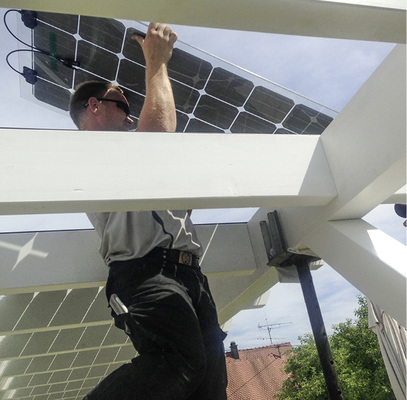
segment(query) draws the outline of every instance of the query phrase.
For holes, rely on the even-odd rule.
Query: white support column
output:
[[[407,256],[407,247],[364,221],[356,219],[354,220],[326,222],[306,238],[305,243],[339,273],[350,282],[373,302],[382,308],[402,325],[406,327],[406,298],[407,276],[406,264]]]
[[[221,0],[197,0],[179,1],[157,0],[153,1],[139,0],[117,0],[113,2],[109,0],[99,0],[96,8],[94,2],[85,2],[81,0],[30,0],[28,7],[32,10],[113,18],[132,19],[146,21],[160,21],[175,24],[200,26],[307,36],[311,36],[405,43],[406,15],[406,5],[404,0],[283,0]],[[27,9],[27,0],[0,0],[0,6],[5,7]]]

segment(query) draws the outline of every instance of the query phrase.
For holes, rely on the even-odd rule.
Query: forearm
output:
[[[146,96],[143,108],[139,118],[138,131],[163,132],[174,132],[176,129],[176,116],[174,99],[171,84],[168,77],[166,64],[162,64],[158,66],[146,66]]]
[[[171,57],[174,44],[177,39],[177,35],[170,27],[165,24],[157,23],[150,23],[146,36],[144,39],[136,35],[133,38],[138,41],[142,48],[146,64],[146,96],[143,108],[139,118],[138,131],[174,132],[176,129],[176,116],[174,98],[170,81],[168,75],[167,64]]]

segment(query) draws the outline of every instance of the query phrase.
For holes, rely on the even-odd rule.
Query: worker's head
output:
[[[109,82],[95,81],[87,81],[78,86],[70,101],[70,114],[73,121],[80,130],[95,130],[124,131],[129,130],[134,121],[129,116],[129,104],[121,88]]]

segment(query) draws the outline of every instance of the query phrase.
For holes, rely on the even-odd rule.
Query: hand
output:
[[[135,34],[131,38],[137,41],[142,48],[146,62],[146,66],[157,66],[168,63],[172,55],[173,47],[178,37],[176,33],[172,31],[172,28],[162,23],[155,23],[153,22],[149,24],[147,33],[145,38]]]

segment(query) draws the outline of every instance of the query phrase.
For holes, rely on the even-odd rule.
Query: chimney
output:
[[[231,352],[234,359],[239,360],[239,354],[237,345],[233,340],[230,345]]]

